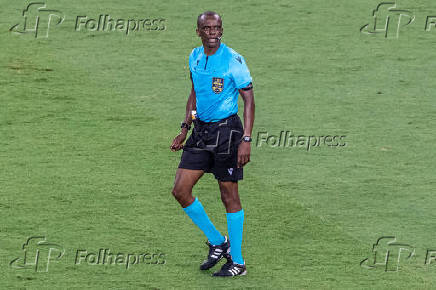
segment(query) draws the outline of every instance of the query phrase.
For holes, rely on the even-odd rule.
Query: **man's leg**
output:
[[[242,209],[240,200],[238,192],[238,183],[230,181],[218,181],[221,193],[221,198],[224,205],[226,209],[227,215],[227,219],[228,233],[230,241],[230,251],[233,262],[237,264],[244,265],[245,263],[241,252],[242,240],[244,213]]]
[[[185,208],[193,203],[195,199],[192,194],[192,190],[194,186],[203,175],[205,171],[201,170],[192,170],[188,169],[178,168],[176,172],[175,180],[174,185],[172,192],[173,195],[183,208]]]
[[[174,186],[172,193],[176,199],[180,204],[185,212],[192,220],[204,233],[212,245],[220,245],[226,240],[215,227],[207,215],[202,205],[198,199],[193,197],[192,192],[193,187],[205,172],[202,170],[194,170],[178,168],[176,174]]]

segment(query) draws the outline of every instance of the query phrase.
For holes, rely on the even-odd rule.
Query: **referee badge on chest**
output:
[[[223,89],[224,83],[224,79],[222,78],[213,77],[212,82],[212,90],[217,94],[221,93]]]

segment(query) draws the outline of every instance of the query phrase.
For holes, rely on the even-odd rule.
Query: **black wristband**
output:
[[[251,83],[246,86],[248,87],[242,88],[240,89],[244,91],[248,91],[254,88],[253,87],[253,86],[251,82],[249,82]]]
[[[181,128],[185,128],[189,131],[191,128],[192,127],[185,122],[182,122],[181,124]]]

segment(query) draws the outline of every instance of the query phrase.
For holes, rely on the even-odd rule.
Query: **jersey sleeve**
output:
[[[241,55],[237,54],[236,54],[232,56],[229,67],[232,78],[234,81],[237,89],[241,89],[247,87],[252,81],[252,79],[248,68],[244,59]]]
[[[190,72],[191,75],[192,73],[193,61],[196,50],[195,47],[191,52],[189,56],[188,64]]]

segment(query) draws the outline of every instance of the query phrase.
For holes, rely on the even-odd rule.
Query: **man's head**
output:
[[[222,34],[223,30],[222,25],[222,21],[220,15],[215,12],[211,11],[206,11],[199,15],[197,19],[197,31],[196,29],[197,34],[201,39],[204,46],[210,48],[214,48],[218,46],[219,47]]]

